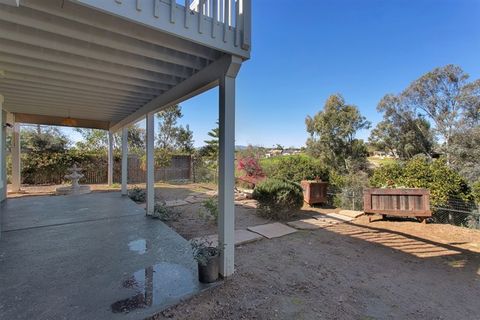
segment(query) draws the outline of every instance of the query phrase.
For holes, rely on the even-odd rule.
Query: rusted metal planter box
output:
[[[310,181],[304,180],[300,182],[303,189],[304,201],[310,205],[322,203],[326,203],[327,199],[327,191],[328,183],[319,181]]]
[[[375,214],[406,217],[415,217],[422,221],[432,216],[429,200],[430,198],[430,193],[428,189],[404,188],[399,189],[377,188],[364,189],[364,210],[365,214]]]

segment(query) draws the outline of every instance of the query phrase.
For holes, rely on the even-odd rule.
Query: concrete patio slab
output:
[[[247,228],[247,230],[257,233],[269,239],[270,239],[287,235],[296,232],[297,230],[281,223],[275,222],[277,223],[273,223],[262,225]]]
[[[245,244],[263,239],[265,238],[261,235],[247,230],[239,229],[241,230],[235,230],[235,245],[240,245]],[[191,240],[200,240],[200,241],[204,240],[209,243],[213,246],[218,246],[218,236],[219,235],[216,234],[207,236],[202,237],[198,237]]]
[[[357,218],[363,215],[364,213],[363,211],[347,210],[340,210],[339,213],[341,215],[353,218]]]
[[[74,197],[63,196],[10,199],[1,207],[1,214],[7,230],[3,230],[0,242],[0,319],[141,319],[154,314],[162,309],[204,289],[197,279],[197,267],[188,242],[159,220],[145,217],[145,211],[127,197],[121,197],[119,193],[96,193]]]
[[[122,197],[116,192],[106,192],[104,193],[94,193],[78,196],[40,196],[11,199],[5,202],[1,208],[3,221],[2,224],[2,231],[10,231],[20,229],[31,228],[94,220],[107,219],[113,216],[118,217],[140,214],[145,215],[144,211],[138,211],[139,207],[127,197]]]

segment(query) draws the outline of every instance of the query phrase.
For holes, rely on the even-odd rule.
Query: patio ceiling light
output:
[[[69,117],[67,118],[65,118],[62,122],[63,125],[68,126],[73,126],[77,125],[77,121],[76,120]]]

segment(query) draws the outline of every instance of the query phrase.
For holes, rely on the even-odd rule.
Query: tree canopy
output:
[[[455,151],[454,138],[459,131],[466,131],[478,126],[480,118],[480,80],[469,82],[469,75],[458,66],[452,65],[447,65],[428,72],[413,82],[403,91],[397,95],[390,94],[385,96],[378,105],[378,110],[384,112],[384,119],[372,133],[371,140],[397,149],[405,157],[411,157],[416,153],[431,154],[433,143],[436,137],[440,145],[440,149],[446,156],[448,164],[453,159]]]
[[[188,125],[184,127],[177,124],[178,120],[183,117],[180,105],[174,105],[163,110],[157,113],[157,117],[159,129],[157,137],[157,146],[161,149],[166,150],[170,152],[175,151],[179,151],[187,153],[192,153],[194,149],[193,144],[193,134]]]
[[[366,147],[362,140],[357,139],[356,135],[359,130],[369,128],[370,124],[355,105],[347,104],[344,99],[340,94],[330,95],[325,104],[324,109],[313,116],[308,116],[305,120],[307,131],[310,135],[306,143],[308,152],[312,155],[319,158],[325,163],[335,169],[342,171],[346,171],[359,169],[365,165],[367,153]]]

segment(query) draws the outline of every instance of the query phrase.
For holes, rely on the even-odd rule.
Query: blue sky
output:
[[[397,93],[407,86],[410,82],[431,69],[451,63],[459,65],[475,79],[480,78],[480,0],[257,0],[253,0],[253,43],[252,58],[243,65],[237,81],[236,145],[254,144],[269,147],[277,143],[287,146],[303,146],[307,137],[304,122],[305,117],[321,110],[326,99],[331,93],[342,93],[347,102],[357,105],[363,114],[374,124],[381,120],[381,114],[376,113],[376,105],[385,93]],[[180,123],[189,124],[194,133],[195,145],[200,146],[218,117],[218,91],[214,89],[182,104],[184,116]],[[358,136],[366,139],[369,132],[360,132]]]

